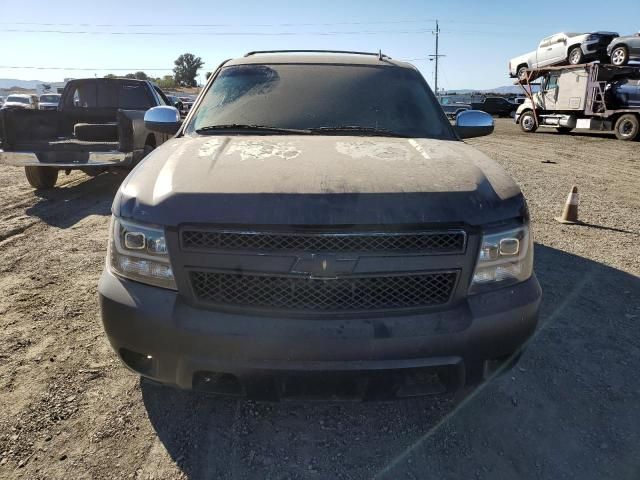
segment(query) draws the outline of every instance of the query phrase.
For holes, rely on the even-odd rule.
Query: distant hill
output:
[[[455,93],[462,95],[467,95],[475,93],[488,93],[505,95],[512,94],[516,94],[516,95],[524,93],[521,87],[517,85],[509,85],[505,86],[502,86],[491,89],[461,89],[451,90],[444,93],[449,94]],[[534,86],[533,89],[534,93],[538,90],[538,86]]]
[[[9,79],[0,79],[0,89],[9,89],[13,87],[17,87],[30,90],[35,90],[38,84],[45,83],[51,83],[49,82],[45,82],[38,80],[31,80]]]

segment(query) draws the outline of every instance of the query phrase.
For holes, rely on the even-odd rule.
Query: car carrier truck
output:
[[[633,140],[640,137],[640,68],[629,66],[622,67],[605,64],[593,63],[573,66],[552,67],[528,71],[526,78],[516,81],[525,91],[528,97],[516,112],[515,121],[527,133],[535,132],[539,127],[555,128],[561,133],[567,133],[575,129],[595,130],[615,133],[616,137],[621,140]],[[541,79],[540,88],[536,94],[532,92],[533,79]]]

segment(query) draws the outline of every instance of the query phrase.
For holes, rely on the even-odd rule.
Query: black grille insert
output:
[[[192,271],[190,275],[195,296],[200,301],[217,306],[222,306],[300,311],[336,312],[345,311],[365,311],[428,307],[444,304],[449,301],[457,279],[457,272],[446,272],[411,274],[388,276],[375,276],[322,279],[304,277],[278,276]]]
[[[246,232],[194,230],[183,230],[182,235],[182,245],[184,249],[206,250],[283,251],[341,252],[350,251],[379,252],[405,252],[444,253],[463,253],[465,248],[465,231],[370,233],[344,234],[336,233],[292,233],[262,232],[258,233]]]

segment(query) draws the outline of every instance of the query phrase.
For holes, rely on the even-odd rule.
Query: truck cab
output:
[[[612,65],[588,64],[579,66],[552,67],[531,70],[530,78],[540,78],[540,90],[529,97],[516,111],[515,122],[527,133],[533,133],[540,127],[554,128],[561,133],[567,133],[575,129],[590,129],[614,132],[617,138],[623,140],[634,140],[640,136],[640,106],[638,86],[640,82],[640,68],[628,66],[620,67]],[[526,78],[517,82],[523,84],[527,89],[528,81]]]

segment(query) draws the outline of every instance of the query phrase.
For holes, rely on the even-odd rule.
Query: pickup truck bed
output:
[[[155,106],[167,104],[164,95],[150,82],[120,79],[88,79],[70,81],[65,88],[57,111],[22,110],[0,110],[0,137],[2,141],[0,153],[0,163],[32,169],[59,170],[79,169],[87,171],[93,168],[100,170],[111,167],[132,167],[150,151],[167,139],[168,135],[159,134],[149,131],[144,124],[144,116],[147,109]],[[35,188],[50,188],[55,183],[54,174],[50,174],[47,181],[35,181],[36,174],[27,175],[27,179]]]

